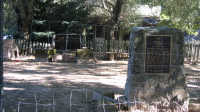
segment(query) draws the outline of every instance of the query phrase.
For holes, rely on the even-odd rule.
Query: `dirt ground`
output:
[[[116,62],[104,61],[96,63],[74,63],[52,62],[35,62],[30,60],[28,61],[21,61],[17,62],[13,61],[8,62],[4,62],[4,107],[6,112],[15,112],[19,110],[21,112],[34,112],[38,109],[38,112],[61,112],[61,110],[56,110],[52,111],[52,106],[50,107],[51,104],[55,104],[61,107],[68,108],[64,110],[68,110],[74,106],[69,105],[65,105],[66,101],[75,100],[74,102],[80,102],[84,99],[80,96],[94,96],[88,94],[93,94],[93,91],[100,93],[105,93],[112,92],[119,96],[124,94],[124,89],[126,77],[127,73],[126,74],[127,68],[127,61]],[[36,103],[46,105],[41,108],[39,107],[35,107]],[[73,103],[70,104],[82,106],[81,104]],[[73,90],[73,94],[74,97],[70,96],[70,95]],[[44,111],[44,107],[48,109]],[[88,89],[86,94],[86,90],[84,89]],[[63,98],[60,96],[65,96]],[[71,102],[66,102],[69,104]],[[99,103],[95,105],[100,105]]]
[[[102,94],[107,93],[114,93],[116,97],[124,94],[124,88],[126,80],[127,72],[127,61],[100,61],[97,63],[75,63],[53,62],[36,62],[32,60],[23,60],[19,61],[4,61],[4,93],[3,100],[4,108],[5,112],[67,112],[65,111],[73,112],[83,112],[87,111],[92,112],[101,112],[105,110],[108,111],[109,109],[109,102],[94,102],[93,100],[101,97],[98,93]],[[200,111],[200,65],[185,65],[185,69],[187,78],[188,90],[191,99],[189,107],[191,112],[196,111],[194,112]],[[117,110],[113,109],[112,112],[117,112]]]
[[[186,82],[188,87],[188,92],[190,96],[190,100],[189,109],[190,112],[200,112],[200,65],[187,65],[186,63],[185,68],[185,73],[187,78]]]

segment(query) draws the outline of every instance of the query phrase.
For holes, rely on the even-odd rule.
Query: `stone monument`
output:
[[[185,82],[184,65],[184,41],[182,33],[180,30],[166,27],[133,27],[130,38],[129,55],[128,70],[128,74],[126,83],[125,88],[125,96],[127,100],[128,104],[128,109],[132,111],[137,110],[143,111],[176,112],[184,112],[188,111],[189,96],[187,90],[187,86]]]

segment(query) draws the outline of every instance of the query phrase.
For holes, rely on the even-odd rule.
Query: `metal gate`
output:
[[[52,48],[57,49],[57,51],[61,51],[78,49],[82,48],[81,40],[81,36],[77,34],[56,34],[53,36],[52,43]]]

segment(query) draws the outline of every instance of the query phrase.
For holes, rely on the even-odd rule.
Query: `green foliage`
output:
[[[80,24],[86,24],[88,21],[87,16],[89,13],[89,9],[84,6],[82,0],[71,1],[71,0],[68,1],[64,0],[59,0],[56,2],[55,3],[51,0],[47,0],[43,2],[36,2],[35,6],[34,7],[34,14],[32,24],[32,40],[41,41],[45,42],[50,39],[50,41],[53,33],[59,34],[60,33],[74,33],[81,34],[82,32],[82,27],[84,27]],[[54,32],[50,34],[48,33],[52,31]]]
[[[126,28],[130,26],[130,23],[134,23],[134,25],[140,25],[140,18],[135,12],[136,7],[137,9],[137,5],[148,5],[151,7],[160,5],[162,8],[162,12],[161,17],[162,21],[161,21],[160,25],[165,26],[176,28],[180,29],[189,33],[193,33],[196,29],[200,28],[199,20],[200,16],[199,17],[200,11],[199,13],[200,8],[200,4],[199,0],[139,0],[121,0],[125,2],[124,3],[122,7],[121,13],[119,17],[120,22],[121,22],[123,27],[127,27]],[[112,0],[106,1],[108,0],[103,0],[100,2],[99,0],[95,6],[90,16],[94,18],[96,17],[100,23],[110,22],[109,21],[109,19],[114,15],[113,10],[115,8],[111,7],[114,6],[117,0]]]
[[[65,32],[72,33],[76,33],[80,34],[82,32],[81,25],[77,25],[80,24],[86,24],[88,21],[87,17],[89,13],[89,9],[82,5],[83,1],[82,0],[70,1],[69,2],[63,1],[59,1],[55,3],[53,3],[47,0],[46,2],[38,2],[35,7],[34,12],[34,19],[37,20],[33,25],[33,31],[39,32],[54,31],[55,31],[56,34],[61,33],[67,33]],[[74,30],[75,29],[77,30]]]
[[[194,22],[190,21],[186,22],[185,20],[186,23],[183,22],[183,19],[177,20],[172,19],[169,15],[163,14],[161,16],[161,23],[160,21],[159,26],[163,26],[175,28],[180,29],[183,31],[187,32],[187,33],[195,35],[196,33],[196,31],[199,27],[200,29],[200,25],[199,22],[200,24],[200,19],[198,17],[194,18]]]
[[[194,34],[196,29],[200,28],[200,24],[198,23],[199,19],[199,17],[200,11],[199,13],[200,8],[200,4],[199,0],[164,0],[160,0],[158,1],[153,1],[153,2],[158,4],[162,6],[162,13],[161,18],[162,16],[162,20],[160,24],[161,25],[176,28],[180,29],[183,31],[185,31],[190,34]]]
[[[116,22],[121,23],[119,22],[123,23],[123,26],[128,26],[129,28],[129,23],[134,21],[138,16],[136,18],[135,9],[136,5],[138,2],[134,0],[112,0],[106,1],[108,0],[104,0],[100,1],[97,1],[95,5],[91,4],[92,8],[92,10],[90,14],[90,19],[92,19],[97,20],[95,21],[101,24],[104,23],[104,24],[110,21],[110,19],[118,19],[118,21]],[[122,3],[121,5],[117,5],[117,2],[121,2]],[[119,12],[119,16],[118,14]]]
[[[164,19],[169,19],[169,15],[167,15],[163,13],[161,15],[161,20]]]
[[[32,35],[32,39],[30,40],[34,41],[47,42],[48,40],[49,37],[49,41],[50,43],[51,41],[50,37],[51,39],[52,37],[52,35],[56,32],[50,32],[52,31],[48,32],[33,32]]]
[[[78,49],[77,52],[78,57],[82,59],[93,59],[93,55],[94,55],[93,51],[90,49]]]
[[[17,21],[16,14],[13,10],[14,5],[12,1],[13,0],[6,0],[4,1],[3,16],[3,24],[4,22],[3,27],[3,35],[13,35],[17,34]]]
[[[55,56],[56,52],[56,49],[52,49],[47,51],[48,55],[48,58],[52,58],[54,54]]]
[[[193,33],[196,29],[200,28],[200,4],[199,0],[96,0],[92,1],[78,0],[57,0],[54,2],[56,0],[36,0],[34,4],[33,20],[29,27],[29,32],[42,32],[44,33],[48,31],[53,31],[58,34],[59,33],[74,33],[81,34],[85,27],[87,31],[91,30],[91,27],[87,27],[82,24],[87,24],[92,22],[92,24],[99,24],[104,23],[108,24],[114,20],[118,20],[117,25],[124,28],[124,29],[130,29],[130,23],[135,23],[132,25],[140,25],[141,17],[136,14],[135,10],[138,4],[143,4],[143,5],[147,4],[153,6],[161,5],[162,7],[161,21],[160,25],[165,26],[176,28],[180,29],[189,33]],[[17,28],[21,27],[17,20],[21,20],[19,19],[15,10],[15,5],[13,0],[4,0],[4,34],[6,35],[22,34],[17,32]],[[32,40],[41,38],[46,38],[47,35],[43,34],[32,34]],[[117,1],[124,4],[122,6],[118,5],[120,7],[115,7]],[[30,11],[32,8],[27,9]],[[128,30],[125,32],[129,32]]]

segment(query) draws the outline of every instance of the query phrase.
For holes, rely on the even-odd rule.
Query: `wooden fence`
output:
[[[41,42],[37,42],[27,41],[20,39],[15,39],[15,41],[19,48],[19,54],[22,55],[34,55],[35,53],[34,54],[35,49],[47,49],[52,45],[47,43]]]
[[[116,41],[104,41],[100,42],[88,41],[87,40],[86,47],[92,47],[94,51],[95,52],[101,52],[103,53],[107,52],[122,53],[128,53],[128,51],[129,41],[118,41],[114,40]],[[21,55],[34,55],[34,50],[37,49],[47,49],[52,45],[47,43],[41,42],[28,42],[24,40],[16,39],[15,41],[19,48],[19,51]],[[194,64],[199,63],[200,59],[200,42],[196,41],[192,41],[194,42],[186,42],[185,45],[185,63],[192,64]]]
[[[199,53],[200,49],[200,42],[196,41],[192,41],[194,42],[186,42],[185,45],[185,63],[191,64],[195,64],[199,63],[200,59],[199,61],[200,58],[199,57],[200,53],[199,55],[200,51]]]
[[[124,53],[128,53],[128,49],[129,41],[107,41],[97,42],[91,41],[87,41],[86,43],[86,47],[90,47],[93,48],[94,52],[111,52]],[[19,48],[19,53],[23,55],[34,55],[34,50],[37,49],[47,49],[52,45],[47,43],[41,42],[35,42],[27,41],[19,39],[15,39],[15,41]]]
[[[104,41],[100,42],[96,42],[92,44],[96,44],[95,48],[94,46],[94,51],[97,52],[109,52],[124,53],[128,53],[128,51],[129,41],[110,41],[112,42],[107,41]],[[184,60],[186,64],[195,64],[200,63],[200,41],[194,41],[190,42],[185,42],[185,60]]]

